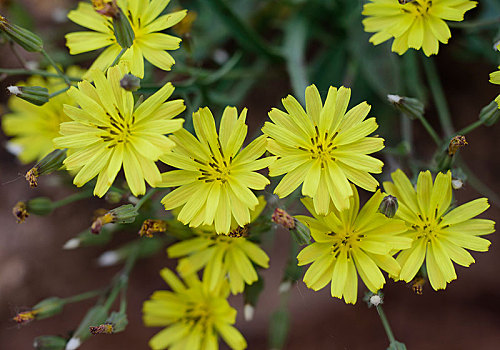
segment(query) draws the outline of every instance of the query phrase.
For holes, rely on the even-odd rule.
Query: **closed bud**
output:
[[[68,250],[77,249],[75,248],[107,244],[113,238],[113,233],[117,227],[116,225],[108,225],[102,229],[99,235],[94,234],[88,229],[82,232],[75,237],[70,239],[64,244],[63,249]]]
[[[125,74],[121,80],[120,81],[120,86],[127,91],[135,91],[139,89],[140,85],[141,79],[131,74]]]
[[[136,217],[138,213],[135,207],[131,204],[127,204],[111,210],[100,216],[95,219],[91,226],[91,232],[95,234],[99,234],[105,224],[114,223],[119,223],[117,224],[126,223],[130,223],[134,222]]]
[[[397,95],[393,95],[389,94],[387,97],[389,102],[391,103],[405,115],[411,119],[422,119],[424,111],[424,106],[422,102],[415,98],[404,97]]]
[[[60,150],[58,149],[53,151],[47,155],[41,160],[31,169],[26,173],[25,177],[31,187],[37,187],[38,183],[38,177],[43,175],[47,175],[61,168],[66,157],[66,149]]]
[[[483,123],[486,126],[491,126],[493,125],[499,120],[500,116],[500,107],[497,103],[496,101],[492,101],[486,106],[481,109],[480,113],[479,118]]]
[[[34,86],[9,86],[7,89],[9,93],[18,97],[32,104],[39,106],[43,105],[49,101],[49,93],[48,89],[44,87]]]
[[[388,196],[384,197],[379,206],[378,211],[379,212],[383,214],[387,217],[392,219],[395,215],[397,211],[398,207],[398,202],[397,198],[391,195],[386,195]]]
[[[311,242],[311,234],[309,228],[296,219],[295,221],[295,226],[294,228],[290,230],[290,232],[295,241],[300,245],[309,245]]]
[[[118,9],[118,13],[113,18],[113,24],[114,32],[117,42],[123,49],[127,49],[131,47],[135,39],[135,35],[132,27],[129,20],[120,7]]]
[[[289,214],[284,210],[279,208],[276,208],[272,216],[272,221],[279,225],[280,225],[288,229],[294,229],[295,227],[295,219]]]
[[[33,347],[37,350],[64,350],[66,346],[67,340],[61,337],[55,336],[40,336],[36,338],[35,338],[33,343]]]
[[[45,197],[38,197],[27,201],[26,205],[28,212],[28,213],[41,216],[49,215],[53,210],[54,208],[52,201],[49,198]]]
[[[63,299],[56,297],[51,297],[40,302],[33,307],[33,311],[37,320],[46,318],[51,317],[62,312],[65,302]]]
[[[152,238],[154,233],[162,233],[166,231],[167,229],[167,222],[163,220],[146,219],[143,223],[139,232],[140,237],[145,237]]]
[[[28,30],[14,24],[8,22],[6,18],[0,15],[0,30],[5,33],[8,38],[18,44],[22,47],[27,51],[32,52],[41,52],[43,49],[43,42],[41,38],[35,34]]]

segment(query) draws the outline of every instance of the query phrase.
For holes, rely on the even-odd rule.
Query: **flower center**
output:
[[[412,225],[412,227],[417,233],[417,239],[423,238],[429,241],[437,238],[439,234],[440,229],[448,227],[450,225],[441,226],[440,223],[442,221],[442,217],[440,218],[436,218],[437,214],[437,207],[434,212],[434,216],[431,217],[423,216],[420,214],[418,214],[419,220],[417,223]]]
[[[364,236],[358,233],[354,230],[346,230],[348,231],[337,233],[333,232],[329,232],[326,234],[332,236],[333,240],[331,250],[331,254],[337,258],[342,250],[347,250],[348,258],[350,255],[350,250],[357,247],[359,243]]]
[[[108,148],[114,147],[120,143],[127,143],[128,139],[132,133],[132,123],[126,122],[121,113],[117,108],[116,110],[119,116],[118,120],[112,117],[108,114],[111,127],[99,126],[97,127],[106,132],[100,136],[104,141],[109,143]],[[133,123],[134,118],[132,118]]]
[[[227,182],[231,174],[230,166],[231,167],[230,161],[226,161],[224,158],[220,160],[214,159],[216,158],[212,156],[209,162],[205,162],[195,159],[193,160],[203,166],[198,169],[202,175],[197,179],[206,183],[214,181],[217,181],[223,184]]]
[[[415,0],[413,1],[401,6],[401,8],[402,12],[406,13],[410,13],[418,17],[421,16],[425,16],[429,13],[428,12],[432,6],[432,0]]]
[[[190,323],[197,324],[201,324],[202,329],[206,329],[209,322],[211,322],[212,314],[210,307],[204,303],[198,303],[193,307],[186,310],[185,322]]]
[[[329,134],[327,130],[323,133],[320,133],[318,128],[319,127],[315,126],[316,135],[310,139],[311,145],[308,150],[302,147],[298,148],[309,153],[312,160],[320,160],[322,169],[324,168],[326,162],[336,160],[332,152],[337,148],[334,143],[334,140],[338,134],[338,131],[333,134]]]

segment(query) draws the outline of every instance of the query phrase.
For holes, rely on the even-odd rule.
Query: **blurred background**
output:
[[[181,49],[173,52],[176,62],[172,72],[166,73],[147,65],[141,93],[153,93],[161,81],[174,81],[176,96],[186,99],[187,110],[183,116],[189,126],[191,113],[201,106],[210,106],[215,115],[219,115],[225,105],[248,107],[249,136],[257,134],[272,107],[281,108],[281,99],[290,93],[302,100],[305,86],[316,83],[324,99],[329,85],[352,87],[351,107],[364,100],[372,105],[371,116],[376,116],[380,126],[377,132],[386,140],[386,150],[377,154],[386,164],[381,182],[397,167],[415,171],[429,164],[436,147],[418,121],[408,121],[386,101],[387,94],[392,93],[418,98],[425,103],[427,120],[439,131],[437,113],[422,66],[422,54],[411,50],[401,57],[390,51],[390,43],[373,46],[361,23],[362,1],[344,0],[188,0],[172,1],[166,11],[187,8],[190,14],[172,33],[183,38]],[[87,228],[94,209],[110,206],[98,198],[63,207],[46,217],[30,216],[24,224],[17,224],[10,211],[18,201],[43,196],[58,200],[75,192],[63,173],[42,178],[37,189],[30,189],[22,176],[33,166],[19,163],[4,147],[8,138],[0,133],[0,345],[0,349],[31,349],[34,337],[41,335],[68,336],[68,330],[76,328],[92,301],[67,306],[59,316],[18,327],[11,318],[49,296],[65,297],[104,286],[120,270],[120,266],[103,268],[96,265],[98,255],[133,239],[137,231],[117,234],[108,245],[62,251],[65,242]],[[493,242],[488,253],[472,253],[477,262],[469,268],[456,267],[458,278],[443,291],[436,292],[425,286],[423,295],[417,295],[405,283],[389,281],[384,289],[385,299],[384,308],[397,339],[412,349],[497,349],[500,339],[500,255],[497,234],[486,237]],[[500,39],[500,3],[496,0],[485,0],[466,14],[466,22],[451,26],[452,36],[448,45],[442,45],[435,60],[456,131],[477,120],[480,110],[497,96],[499,88],[489,82],[489,73],[495,71],[500,62],[500,55],[492,49],[494,42]],[[330,297],[328,288],[316,293],[300,282],[293,285],[288,303],[291,313],[289,333],[284,349],[386,349],[388,342],[375,309],[369,309],[361,299],[366,289],[361,285],[357,304],[353,306]],[[63,34],[82,29],[66,19],[67,11],[76,8],[77,0],[0,0],[0,12],[13,22],[37,32],[44,40],[46,49],[63,66],[77,64],[88,67],[96,53],[69,56]],[[153,257],[139,260],[131,276],[128,292],[129,324],[125,332],[110,336],[95,336],[83,344],[81,349],[148,349],[147,340],[160,329],[143,327],[141,316],[142,303],[156,290],[166,288],[158,273],[162,267],[176,265],[162,250]],[[499,125],[479,128],[467,135],[468,146],[461,150],[461,168],[471,170],[468,183],[455,193],[458,204],[485,195],[493,206],[482,216],[499,221],[500,159],[497,155]],[[273,227],[272,239],[264,241],[263,248],[271,258],[270,268],[262,272],[265,283],[253,320],[246,323],[242,316],[243,300],[241,295],[231,298],[230,303],[239,310],[236,326],[248,340],[248,349],[268,349],[269,318],[280,302],[278,290],[289,253],[290,238],[288,232]],[[0,68],[18,68],[22,65],[6,44],[0,46]],[[6,87],[26,78],[20,75],[0,79],[0,114],[6,113]],[[43,68],[46,64],[40,55],[28,54],[19,47],[18,51],[24,60],[37,62]],[[400,136],[411,128],[411,138]],[[464,23],[489,23],[469,26]]]

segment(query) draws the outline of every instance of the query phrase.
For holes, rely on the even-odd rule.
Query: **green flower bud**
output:
[[[118,333],[124,331],[128,323],[127,315],[123,312],[112,312],[108,318],[105,323],[98,326],[93,326],[89,327],[90,332],[92,335],[103,334],[113,334]]]
[[[127,91],[135,91],[139,89],[140,85],[141,79],[131,74],[125,74],[123,78],[120,81],[120,86]]]
[[[98,217],[91,225],[91,232],[95,234],[99,234],[101,232],[103,225],[110,223],[119,223],[117,224],[126,223],[130,223],[134,222],[137,216],[138,212],[133,204],[127,204],[113,209],[109,211],[103,215]]]
[[[295,227],[292,229],[290,231],[295,241],[300,245],[307,245],[311,244],[311,234],[309,228],[296,219],[295,222]]]
[[[481,109],[480,113],[479,118],[483,123],[486,126],[491,126],[495,124],[498,120],[500,117],[500,108],[496,101],[493,101]]]
[[[46,318],[51,317],[58,314],[62,312],[65,302],[63,299],[56,297],[51,297],[40,302],[33,307],[33,312],[37,320]]]
[[[91,334],[89,330],[89,327],[96,324],[101,324],[105,322],[108,313],[106,307],[102,305],[97,305],[88,310],[88,311],[70,340],[69,340],[67,344],[66,349],[77,349],[81,343],[90,337]]]
[[[424,106],[422,102],[415,98],[405,97],[391,94],[387,96],[389,102],[390,102],[405,115],[411,119],[422,119],[424,112]]]
[[[27,201],[26,206],[28,213],[31,214],[42,216],[49,215],[53,210],[54,209],[52,201],[49,198],[45,197],[38,197]]]
[[[75,237],[70,239],[64,244],[63,249],[68,250],[75,249],[79,247],[83,247],[99,245],[104,245],[110,242],[113,236],[113,232],[118,227],[115,225],[107,225],[109,226],[103,227],[99,235],[94,234],[88,229],[82,232]]]
[[[33,346],[36,350],[63,350],[65,349],[67,340],[63,338],[56,336],[40,336],[34,339]]]
[[[27,51],[32,52],[41,52],[43,49],[43,42],[41,38],[35,34],[28,30],[14,24],[9,23],[4,17],[0,15],[0,30],[6,34],[8,38],[17,43]]]
[[[42,175],[47,175],[59,169],[63,166],[63,162],[66,157],[66,149],[61,150],[55,150],[50,153],[41,160],[31,169],[26,173],[25,178],[29,183],[31,187],[38,187],[37,178]]]
[[[135,35],[129,20],[120,7],[118,9],[118,13],[113,18],[113,24],[114,32],[117,42],[123,49],[127,49],[131,47],[135,39]]]
[[[391,195],[387,195],[389,196],[384,197],[379,206],[378,211],[379,212],[383,214],[387,217],[392,219],[395,215],[397,211],[398,207],[398,202],[397,198]]]
[[[18,97],[32,104],[39,106],[43,105],[49,101],[49,94],[48,89],[44,87],[34,86],[9,86],[7,89],[9,93]]]

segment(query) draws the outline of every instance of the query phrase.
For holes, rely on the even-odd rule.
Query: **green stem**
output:
[[[49,97],[49,99],[59,95],[69,90],[71,86],[66,86],[66,87],[62,89],[50,94]]]
[[[446,137],[452,136],[454,130],[449,109],[446,100],[441,82],[433,59],[429,57],[425,57],[421,56],[425,72],[436,106],[441,126]]]
[[[158,190],[159,189],[154,188],[150,190],[137,202],[137,203],[135,206],[136,210],[139,210],[145,202],[155,194]]]
[[[47,77],[60,77],[60,75],[56,73],[52,73],[41,70],[18,69],[8,69],[0,68],[0,73],[4,73],[10,75],[37,75]],[[81,79],[79,78],[73,77],[69,77],[67,78],[71,81],[81,81]]]
[[[394,336],[386,316],[381,305],[382,304],[380,304],[376,306],[376,308],[378,313],[381,321],[385,330],[390,343],[391,344],[395,342],[396,340]]]
[[[61,207],[76,201],[88,198],[92,196],[92,190],[89,190],[85,191],[76,193],[58,201],[56,201],[52,203],[54,209]]]
[[[64,299],[65,304],[78,302],[98,296],[102,294],[104,290],[100,289],[99,290],[95,290],[86,292],[70,297]]]
[[[482,27],[492,26],[495,25],[500,24],[500,17],[495,18],[478,20],[472,21],[473,20],[461,22],[454,23],[456,22],[448,22],[449,26],[453,28],[474,29],[478,29]]]
[[[70,80],[59,67],[57,64],[43,48],[41,52],[42,53],[44,57],[48,60],[49,64],[53,66],[60,77],[65,81],[68,86],[71,86],[71,82]]]
[[[471,132],[480,126],[484,124],[484,121],[482,120],[478,120],[465,127],[457,132],[457,135],[465,135]]]
[[[122,48],[121,50],[111,65],[111,67],[115,66],[119,61],[125,53],[127,50],[127,48]]]
[[[436,144],[436,145],[440,146],[442,144],[442,140],[441,139],[437,133],[427,120],[425,117],[421,116],[422,117],[418,117],[418,119],[422,124],[426,130],[429,134]]]

